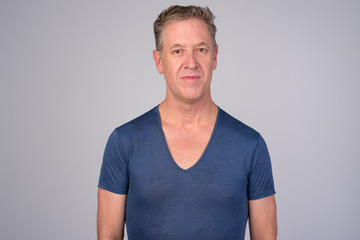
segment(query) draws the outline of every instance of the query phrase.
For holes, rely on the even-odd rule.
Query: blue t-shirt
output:
[[[147,113],[115,129],[109,138],[105,150],[98,188],[99,187],[118,194],[127,194],[125,221],[129,240],[181,240],[244,239],[246,225],[248,217],[248,200],[253,200],[265,197],[275,193],[269,154],[265,142],[259,133],[234,118],[219,108],[215,126],[210,140],[203,154],[196,164],[187,170],[180,168],[173,159],[167,146],[162,129],[158,106]]]

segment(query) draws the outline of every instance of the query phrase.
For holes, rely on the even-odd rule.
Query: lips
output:
[[[194,75],[187,75],[180,78],[186,81],[196,81],[200,79],[200,76]]]

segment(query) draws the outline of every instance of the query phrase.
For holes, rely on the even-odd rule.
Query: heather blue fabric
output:
[[[110,136],[105,150],[99,183],[99,187],[118,194],[127,194],[126,211],[126,226],[129,240],[161,240],[165,239],[174,240],[195,239],[199,240],[226,239],[244,239],[246,225],[248,217],[248,200],[253,200],[265,197],[275,193],[270,160],[266,145],[259,133],[234,118],[219,108],[217,119],[211,138],[206,149],[201,157],[194,166],[186,170],[181,169],[174,161],[168,149],[162,129],[158,106],[143,115],[115,129]]]

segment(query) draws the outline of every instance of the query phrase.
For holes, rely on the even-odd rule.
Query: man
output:
[[[102,240],[109,239],[122,239],[125,218],[129,240],[168,239],[172,240],[205,239],[244,239],[246,223],[249,217],[251,239],[276,239],[276,210],[270,160],[265,143],[259,133],[235,119],[219,108],[211,99],[210,86],[213,71],[216,67],[218,48],[215,38],[214,16],[208,8],[173,6],[161,12],[154,24],[156,46],[153,55],[158,72],[164,75],[166,82],[166,99],[152,110],[114,130],[110,137],[105,150],[99,183],[98,202],[98,238]]]

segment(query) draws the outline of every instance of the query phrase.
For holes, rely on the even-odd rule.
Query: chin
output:
[[[198,95],[183,95],[182,98],[185,102],[190,103],[194,103],[199,102],[203,97],[204,99],[204,95],[196,94]]]

